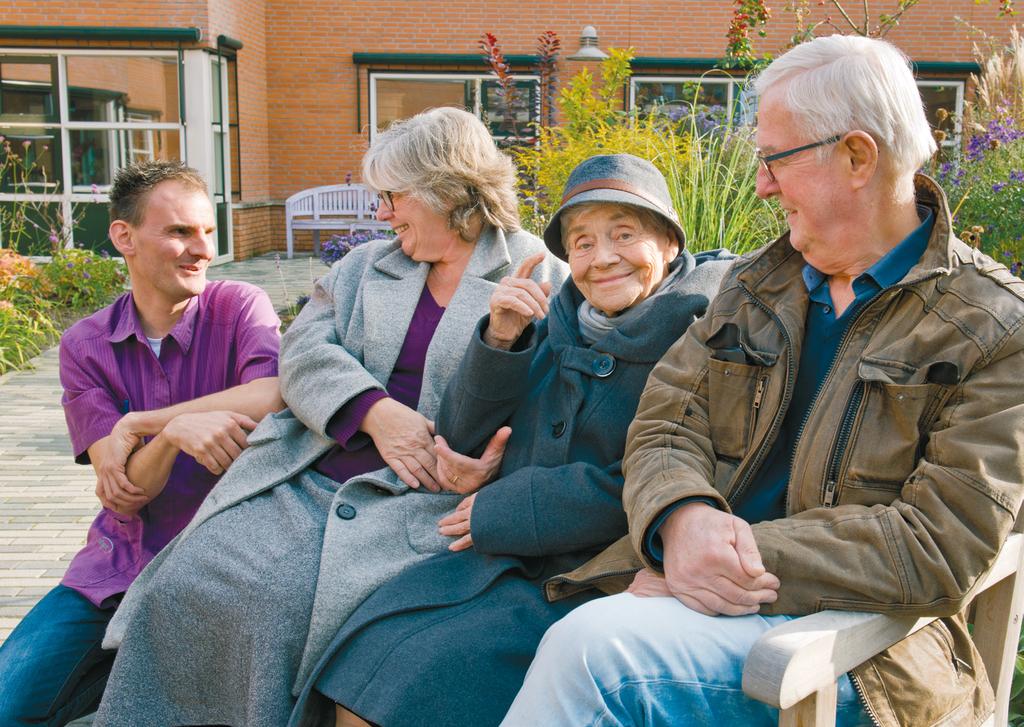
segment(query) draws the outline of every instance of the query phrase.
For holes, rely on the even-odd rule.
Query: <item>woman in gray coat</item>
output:
[[[436,532],[435,519],[452,507],[459,495],[439,491],[432,423],[441,396],[498,281],[543,247],[539,240],[518,230],[513,168],[476,117],[454,109],[436,109],[395,125],[378,137],[364,159],[364,179],[381,192],[378,219],[389,222],[398,238],[358,247],[332,268],[283,339],[280,365],[282,394],[289,408],[264,420],[249,438],[249,447],[233,464],[187,528],[158,555],[129,591],[108,631],[105,647],[120,646],[96,725],[284,725],[294,702],[292,691],[350,612],[379,583],[447,545]],[[537,280],[561,281],[561,263],[549,257],[537,270]]]
[[[384,726],[498,724],[517,691],[545,628],[576,606],[599,594],[587,592],[554,604],[544,601],[543,582],[575,568],[628,531],[621,503],[621,464],[627,431],[649,372],[660,357],[705,310],[727,268],[728,252],[693,255],[682,248],[683,236],[663,177],[651,163],[629,155],[596,156],[580,164],[569,178],[562,205],[544,233],[549,249],[568,260],[572,275],[548,308],[537,285],[523,276],[500,284],[442,403],[438,418],[439,476],[470,494],[440,522],[440,533],[455,538],[450,552],[413,566],[372,594],[341,629],[304,689],[291,725],[331,724],[332,701],[348,708],[338,712],[338,724],[361,724],[356,716]]]

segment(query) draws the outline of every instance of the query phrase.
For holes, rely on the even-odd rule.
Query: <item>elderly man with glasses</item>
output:
[[[932,180],[916,172],[936,150],[908,62],[896,48],[880,40],[834,36],[799,45],[776,60],[758,77],[758,195],[779,200],[790,230],[774,243],[736,262],[704,318],[692,326],[653,370],[630,430],[624,465],[630,536],[548,589],[551,596],[568,595],[588,586],[628,592],[589,602],[549,629],[505,724],[766,724],[775,720],[774,710],[745,698],[740,685],[745,654],[764,631],[787,619],[828,608],[942,617],[838,680],[840,724],[978,724],[992,711],[994,699],[962,612],[972,587],[993,561],[1022,504],[1024,425],[1024,285],[1002,266],[955,238],[944,194]]]

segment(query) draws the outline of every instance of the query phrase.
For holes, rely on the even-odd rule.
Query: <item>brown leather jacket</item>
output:
[[[828,608],[944,617],[856,669],[853,676],[873,718],[881,725],[979,724],[991,713],[993,700],[982,662],[967,633],[962,610],[1010,530],[1024,497],[1024,284],[995,262],[955,238],[943,193],[931,179],[916,178],[918,203],[933,208],[936,220],[927,250],[906,276],[857,313],[805,423],[792,460],[785,518],[752,526],[766,568],[781,579],[778,601],[762,607],[761,613],[803,615]],[[736,263],[705,317],[671,348],[652,373],[629,432],[624,499],[631,535],[583,566],[546,584],[553,599],[594,585],[610,593],[622,589],[640,564],[637,555],[649,526],[666,507],[687,496],[711,497],[726,511],[737,500],[770,449],[792,395],[809,297],[800,276],[804,261],[784,237]],[[745,364],[713,359],[716,333],[729,323],[738,326]]]

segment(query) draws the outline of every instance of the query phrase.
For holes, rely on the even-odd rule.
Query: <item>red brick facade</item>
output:
[[[284,247],[283,199],[294,192],[315,185],[340,183],[350,171],[358,180],[359,161],[368,141],[369,97],[368,68],[355,66],[352,53],[477,54],[480,35],[487,30],[497,35],[505,54],[534,54],[536,37],[544,30],[554,30],[563,41],[563,56],[576,51],[580,29],[587,24],[597,27],[601,47],[632,47],[639,57],[718,59],[723,54],[732,5],[728,0],[595,0],[561,3],[533,0],[510,3],[491,0],[342,0],[333,3],[322,0],[104,0],[86,5],[68,1],[8,0],[3,24],[20,25],[199,27],[204,40],[188,47],[214,47],[219,33],[241,40],[245,47],[237,55],[240,154],[241,198],[234,210],[234,253],[240,258]],[[998,17],[998,0],[976,5],[975,0],[923,0],[888,37],[917,61],[959,62],[972,60],[970,25],[1000,38],[1006,38],[1011,21]],[[775,0],[768,38],[756,42],[758,50],[778,52],[793,32],[793,17]],[[0,34],[0,47],[67,47],[176,48],[166,44],[9,40]],[[457,66],[374,66],[374,70],[485,71],[482,65]],[[564,60],[559,74],[564,81],[584,64]],[[869,3],[873,14],[893,11],[895,0]],[[823,18],[827,9],[812,3],[812,21]],[[643,74],[687,73],[678,69],[644,69]],[[299,250],[310,245],[308,236],[297,241]],[[861,10],[860,2],[847,2],[852,10]]]

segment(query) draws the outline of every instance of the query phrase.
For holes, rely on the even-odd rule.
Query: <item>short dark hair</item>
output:
[[[134,226],[140,225],[144,217],[145,201],[149,193],[158,185],[167,181],[176,181],[189,190],[207,193],[207,186],[198,171],[177,160],[169,161],[160,161],[135,162],[119,170],[116,174],[109,194],[110,202],[110,221],[123,220]]]

